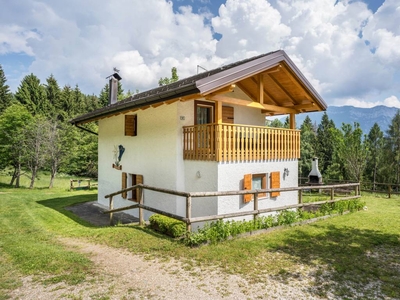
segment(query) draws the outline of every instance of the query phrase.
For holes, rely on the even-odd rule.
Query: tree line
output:
[[[11,93],[2,67],[0,64],[0,171],[4,171],[10,175],[10,186],[20,187],[20,176],[28,176],[30,180],[30,188],[34,187],[35,181],[38,177],[39,171],[46,171],[49,175],[49,188],[53,186],[54,180],[59,172],[71,175],[96,178],[98,169],[97,136],[72,126],[68,121],[77,116],[108,105],[109,101],[109,86],[107,82],[98,95],[86,95],[80,90],[78,85],[60,87],[55,77],[51,75],[42,84],[37,76],[31,74],[24,77],[15,93]],[[174,66],[171,70],[171,77],[160,78],[159,82],[160,86],[174,82],[178,80],[177,70]],[[125,94],[120,82],[118,82],[118,101],[135,94],[129,90]],[[85,124],[85,128],[92,132],[97,132],[98,126],[96,122]]]
[[[69,85],[60,87],[55,77],[51,74],[43,84],[33,73],[23,78],[15,94],[11,93],[3,70],[0,64],[0,170],[5,170],[10,176],[10,185],[20,187],[20,176],[29,176],[32,189],[41,169],[49,173],[49,187],[52,187],[56,175],[60,172],[77,176],[97,177],[97,136],[70,125],[68,121],[77,116],[108,105],[109,87],[107,83],[98,95],[84,95],[77,84],[74,88]],[[301,156],[299,160],[299,177],[307,177],[310,171],[312,157],[319,157],[319,169],[325,178],[341,180],[367,181],[400,184],[400,111],[398,111],[385,132],[375,123],[367,135],[363,133],[358,123],[342,124],[339,129],[325,112],[320,123],[314,125],[308,115],[301,125]],[[160,86],[179,80],[176,68],[171,68],[171,78],[160,78]],[[121,83],[118,83],[118,100],[123,99],[132,95],[131,91],[124,93]],[[289,118],[283,123],[276,119],[267,125],[275,127],[289,127]],[[96,122],[84,124],[91,132],[97,132],[98,128]]]
[[[380,127],[376,122],[368,133],[364,134],[357,122],[353,124],[347,124],[343,123],[340,128],[336,127],[335,123],[331,120],[326,112],[323,115],[320,124],[313,124],[310,118],[307,116],[299,128],[301,131],[301,157],[299,160],[299,177],[307,177],[311,169],[311,161],[313,157],[317,157],[319,161],[319,168],[323,177],[336,180],[346,180],[360,182],[371,182],[374,189],[378,183],[400,184],[400,109],[392,119],[388,128],[384,133]],[[288,128],[289,122],[288,117],[283,124],[278,118],[269,124],[270,126]]]
[[[38,77],[33,74],[28,75],[23,78],[16,92],[11,94],[3,69],[0,64],[0,169],[10,175],[10,186],[20,187],[20,176],[28,176],[30,180],[30,188],[33,188],[40,170],[46,171],[49,175],[49,188],[53,186],[54,179],[59,172],[79,176],[97,177],[97,136],[81,130],[69,124],[69,120],[79,115],[107,105],[109,85],[107,83],[98,95],[86,95],[80,91],[78,84],[74,87],[67,85],[60,87],[55,77],[51,75],[47,78],[45,83],[41,83]],[[118,89],[118,99],[129,96],[131,92],[124,94],[120,83]],[[96,123],[84,124],[90,130],[96,133],[98,128]]]

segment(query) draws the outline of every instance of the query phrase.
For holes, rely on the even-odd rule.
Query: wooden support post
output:
[[[144,225],[143,208],[141,207],[139,207],[139,225],[142,226]],[[141,187],[139,187],[139,204],[142,205],[144,204],[143,197],[143,188]]]
[[[191,232],[191,225],[190,221],[191,217],[191,207],[192,205],[191,196],[187,196],[186,199],[186,217],[187,219],[186,224],[186,228],[188,232]]]
[[[113,196],[111,196],[109,202],[109,210],[112,210],[113,208]],[[110,226],[114,225],[113,224],[113,213],[110,213]]]
[[[295,114],[293,113],[290,114],[289,123],[290,129],[294,130],[296,128],[295,119]]]
[[[391,198],[391,186],[389,183],[388,188],[388,198]]]
[[[331,188],[330,191],[330,200],[334,200],[334,188]]]
[[[254,193],[256,194],[253,194],[254,204],[254,211],[256,211],[253,217],[253,218],[255,221],[258,217],[259,216],[258,211],[258,193]]]

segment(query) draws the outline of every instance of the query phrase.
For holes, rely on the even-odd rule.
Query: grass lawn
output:
[[[189,249],[179,242],[155,233],[148,229],[133,226],[95,227],[79,219],[63,207],[82,202],[96,200],[96,191],[68,191],[69,181],[66,179],[58,181],[54,189],[49,190],[38,184],[38,188],[31,190],[25,188],[11,189],[6,186],[4,178],[0,178],[0,299],[7,299],[8,291],[17,288],[23,276],[32,275],[35,279],[48,283],[64,281],[70,284],[74,284],[84,281],[87,275],[92,274],[93,267],[89,258],[65,247],[57,238],[62,237],[73,237],[114,247],[124,248],[134,253],[142,254],[149,258],[159,257],[181,259],[189,269],[194,266],[215,266],[228,273],[240,274],[253,282],[262,282],[266,275],[285,282],[302,275],[298,265],[305,265],[314,270],[315,287],[312,292],[317,296],[325,297],[329,293],[341,298],[356,298],[357,292],[364,292],[364,298],[400,298],[400,196],[395,196],[391,200],[379,195],[365,194],[362,199],[367,202],[367,210],[336,217],[303,226],[288,227],[265,234],[227,241],[219,244]]]

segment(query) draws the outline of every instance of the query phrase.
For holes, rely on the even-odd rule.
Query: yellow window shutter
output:
[[[143,175],[136,175],[136,180],[135,185],[139,184],[143,184]],[[136,189],[136,196],[135,201],[138,202],[139,202],[140,198],[140,189]]]
[[[252,188],[252,174],[246,174],[244,175],[243,184],[243,189],[246,190],[251,190]],[[246,203],[250,202],[252,199],[252,194],[246,194],[244,195],[243,196],[243,201]]]
[[[280,172],[271,172],[270,175],[270,188],[272,189],[276,188],[280,188]],[[276,197],[280,195],[280,192],[271,192],[271,197]]]
[[[126,189],[127,187],[127,173],[123,172],[122,173],[122,189]],[[127,192],[123,192],[122,194],[122,198],[126,199],[127,197]]]

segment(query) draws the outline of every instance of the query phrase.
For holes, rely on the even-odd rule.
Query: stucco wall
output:
[[[143,175],[144,183],[148,185],[175,190],[191,192],[196,191],[222,191],[243,189],[243,178],[245,174],[269,173],[275,171],[279,171],[281,175],[281,187],[290,187],[297,186],[297,160],[287,161],[235,163],[223,163],[200,161],[183,160],[182,126],[194,125],[194,101],[187,101],[170,104],[135,112],[138,118],[138,133],[136,137],[124,136],[124,114],[99,120],[99,188],[98,201],[102,204],[108,206],[109,202],[103,197],[122,188],[122,172]],[[219,203],[216,198],[194,198],[192,205],[192,216],[202,216],[227,213],[237,211],[253,210],[253,202],[245,204],[241,196],[220,197]],[[145,190],[145,204],[173,213],[184,216],[186,211],[185,198]],[[234,113],[235,123],[262,126],[266,120],[259,110],[234,105]],[[297,192],[283,193],[276,198],[260,199],[259,208],[265,208],[297,203]],[[123,145],[126,149],[121,161],[122,171],[117,170],[112,168],[114,146]],[[119,196],[114,198],[114,207],[119,207],[131,205],[132,201],[124,200]],[[284,167],[289,169],[289,176],[283,178]],[[133,210],[128,212],[137,216],[139,211]],[[146,219],[152,214],[146,211]]]
[[[138,120],[138,136],[124,136],[124,115],[117,116],[100,120],[99,125],[99,194],[98,199],[101,204],[108,205],[108,200],[104,200],[104,195],[117,191],[121,188],[122,172],[143,175],[144,184],[171,189],[176,189],[179,183],[177,179],[178,169],[178,160],[182,160],[182,147],[177,142],[177,138],[180,134],[182,125],[177,114],[177,103],[156,108],[149,108],[145,111],[140,110],[136,112]],[[172,213],[176,213],[176,197],[146,190],[144,195],[145,201],[149,206],[154,206]],[[121,161],[122,171],[112,169],[114,145],[123,145],[126,149]],[[120,197],[114,197],[114,207],[130,205],[131,201],[124,200]],[[145,217],[149,216],[148,212]]]
[[[267,188],[270,188],[270,173],[278,171],[280,172],[280,187],[298,187],[298,160],[285,160],[283,161],[258,162],[238,163],[222,163],[218,165],[218,190],[222,191],[243,189],[243,179],[245,174],[267,174]],[[244,203],[243,196],[227,196],[220,199],[218,203],[218,213],[221,214],[239,211],[246,211],[253,210],[254,202]],[[271,197],[267,194],[267,198],[259,198],[259,209],[295,204],[298,203],[297,192],[281,192],[280,196],[275,197]],[[284,176],[284,168],[288,168],[289,172],[289,176]],[[248,219],[252,217],[246,218],[242,217],[238,219]]]

